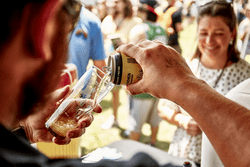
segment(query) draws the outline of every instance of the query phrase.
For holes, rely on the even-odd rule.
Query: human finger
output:
[[[97,104],[93,110],[93,112],[97,113],[101,113],[102,112],[102,108],[98,103],[98,106]]]
[[[93,113],[87,112],[86,112],[78,122],[78,127],[81,128],[85,128],[90,126],[94,119],[93,115],[91,114]]]
[[[163,43],[157,40],[149,41],[151,40],[141,40],[137,43],[137,47],[138,46],[142,48],[147,48],[148,49],[156,47],[158,44],[163,44]]]
[[[83,115],[87,112],[91,110],[93,106],[93,100],[78,98],[76,99],[70,99],[69,102],[65,101],[67,105],[67,108],[65,112],[68,113],[65,115],[74,116],[79,116]]]
[[[160,44],[164,44],[164,43],[158,40],[153,40],[153,42]]]
[[[68,132],[67,133],[67,138],[77,138],[82,136],[85,132],[85,128],[82,128],[78,127],[78,128],[71,130]]]
[[[70,92],[70,87],[68,86],[66,86],[62,88],[55,91],[47,96],[46,104],[47,108],[46,113],[45,111],[45,115],[50,115],[54,112],[55,108],[56,108],[62,103],[63,99],[65,99]]]
[[[81,98],[77,99],[73,99],[69,104],[67,107],[67,108],[65,116],[70,117],[74,117],[74,119],[76,119],[78,123],[78,127],[83,128],[90,126],[93,120],[94,119],[92,114],[91,113],[92,111],[98,113],[99,113],[103,110],[102,109],[100,105],[95,105],[97,106],[93,107],[93,100],[86,99],[82,99]]]
[[[78,122],[78,126],[74,129],[67,132],[67,137],[70,138],[77,138],[81,136],[85,133],[85,128],[89,127],[90,126],[94,119],[93,115],[89,112],[86,112]],[[83,109],[78,109],[81,110]]]
[[[64,98],[69,94],[70,90],[70,86],[66,86],[60,89],[58,89],[49,95],[49,102],[53,104],[59,101]]]
[[[189,134],[193,136],[194,136],[198,135],[202,133],[202,131],[198,129],[188,129],[187,132]]]
[[[143,80],[141,80],[133,84],[127,85],[126,84],[126,89],[131,95],[135,95],[144,93],[146,92],[142,89],[143,87],[139,85],[143,85]]]
[[[189,121],[188,128],[188,129],[187,133],[193,135],[197,135],[201,133],[202,132],[200,128],[196,122],[192,119]]]
[[[138,59],[141,52],[142,52],[142,48],[141,48],[137,45],[132,44],[129,44],[125,45],[121,45],[121,46],[117,48],[117,52],[120,52],[133,58],[137,60],[137,57]]]
[[[62,139],[55,137],[54,136],[52,140],[53,142],[54,143],[58,145],[66,145],[70,143],[71,141],[71,139],[66,137],[67,138]]]
[[[100,105],[98,104],[95,105],[93,100],[88,99],[84,99],[78,98],[80,99],[75,100],[76,106],[75,105],[75,110],[82,109],[84,109],[80,111],[82,112],[84,111],[88,111],[87,109],[94,111],[92,112],[101,113],[102,111],[102,109]]]

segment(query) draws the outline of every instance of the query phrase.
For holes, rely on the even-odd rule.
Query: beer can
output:
[[[128,85],[136,82],[142,79],[143,73],[143,71],[141,67],[137,62],[136,60],[122,53],[117,53],[108,57],[108,67],[111,74],[111,82],[115,84],[116,85]]]

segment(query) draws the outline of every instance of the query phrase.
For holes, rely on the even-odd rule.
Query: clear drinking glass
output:
[[[105,73],[101,70],[94,66],[91,66],[84,74],[79,80],[73,88],[71,93],[59,106],[53,114],[48,120],[45,124],[46,128],[55,136],[61,138],[65,138],[68,131],[75,129],[78,125],[78,121],[82,118],[88,114],[92,112],[96,105],[100,103],[103,98],[111,91],[114,86],[114,84],[110,82],[110,73]],[[82,100],[76,99],[81,93],[82,97],[87,100]]]

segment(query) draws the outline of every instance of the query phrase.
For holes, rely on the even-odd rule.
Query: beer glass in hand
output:
[[[48,120],[45,124],[46,128],[55,136],[59,138],[64,138],[67,136],[67,132],[74,129],[78,127],[78,122],[83,118],[92,112],[96,105],[100,103],[103,98],[111,91],[114,86],[114,84],[110,82],[110,74],[108,73],[106,74],[95,66],[91,66],[84,74],[79,80],[73,88],[71,93],[59,106],[53,114]],[[80,94],[82,98],[77,98]]]

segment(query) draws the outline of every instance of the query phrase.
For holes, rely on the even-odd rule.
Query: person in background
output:
[[[131,29],[136,25],[141,23],[143,21],[139,18],[134,16],[133,13],[133,8],[132,4],[130,0],[111,0],[113,3],[112,13],[109,15],[103,20],[101,28],[104,35],[105,41],[105,47],[107,54],[111,54],[115,53],[115,49],[122,44],[127,44],[129,41],[129,34]],[[112,99],[113,115],[110,116],[101,126],[102,129],[109,129],[112,127],[118,126],[117,115],[119,104],[119,93],[120,89],[117,85],[112,91],[113,98]],[[110,38],[107,37],[110,35],[118,35],[118,40],[112,42]]]
[[[176,0],[168,0],[169,5],[168,6],[167,8],[163,10],[162,16],[161,16],[159,21],[161,25],[165,28],[167,35],[169,36],[168,45],[172,47],[177,51],[180,53],[181,53],[181,48],[178,41],[178,33],[183,30],[182,23],[182,11],[181,13],[182,8],[177,8],[179,7],[175,6],[176,2]]]
[[[167,44],[168,40],[167,36],[166,38],[166,32],[165,34],[164,29],[157,21],[158,15],[155,11],[155,6],[157,6],[157,1],[155,0],[139,0],[140,3],[138,7],[137,13],[137,17],[141,18],[143,22],[143,23],[134,26],[130,32],[129,37],[129,41],[134,44],[138,43],[141,39],[156,40],[160,41],[163,43]]]
[[[96,0],[90,0],[92,1],[88,0],[79,0],[83,5],[84,3],[85,8],[92,12],[93,12],[94,8],[95,10]]]
[[[238,25],[244,20],[246,16],[245,5],[248,3],[247,0],[239,0],[235,3],[237,3],[237,12],[236,10],[237,15]]]
[[[79,77],[81,77],[86,71],[87,66],[89,62],[89,60],[93,60],[93,64],[97,67],[102,70],[102,68],[106,66],[106,64],[105,60],[106,56],[104,47],[104,43],[103,36],[101,30],[101,22],[98,17],[88,10],[86,8],[82,7],[80,15],[80,18],[77,25],[75,27],[70,36],[69,47],[69,62],[74,64],[77,66],[78,72]]]
[[[246,13],[245,11],[246,18],[240,22],[242,23],[239,24],[239,28],[238,32],[240,39],[238,42],[242,43],[241,44],[240,48],[241,52],[241,58],[245,59],[243,58],[247,57],[245,56],[250,54],[250,41],[249,37],[250,31],[250,4],[247,4],[245,8]]]
[[[129,33],[132,28],[136,25],[142,22],[142,21],[140,18],[136,17],[133,16],[133,8],[132,4],[130,0],[111,0],[113,3],[113,12],[104,19],[102,23],[102,31],[105,37],[106,40],[107,38],[107,36],[110,35],[119,33],[121,37],[121,44],[125,44],[129,42]]]
[[[159,100],[156,98],[148,94],[141,94],[130,97],[130,109],[128,121],[128,125],[127,129],[130,133],[130,139],[138,141],[140,140],[141,132],[143,124],[147,122],[151,125],[151,141],[148,143],[152,146],[155,146],[157,139],[158,127],[161,120],[158,114],[157,106]],[[166,44],[167,44],[167,38],[164,30],[157,21],[157,15],[154,10],[155,5],[156,7],[157,1],[155,0],[140,0],[140,3],[138,7],[137,16],[143,20],[143,23],[138,25],[134,26],[130,32],[130,42],[134,44],[138,43],[142,39],[154,40],[158,40]]]
[[[101,21],[102,22],[104,18],[108,15],[108,9],[109,11],[107,4],[107,0],[98,0],[97,3],[96,7],[97,13],[98,14],[96,14]]]
[[[190,0],[186,1],[183,2],[185,2],[183,6],[184,6],[183,11],[182,9],[182,13],[185,17],[186,19],[187,17],[187,23],[188,25],[194,22],[196,17],[197,17],[197,5],[195,0]]]
[[[205,81],[212,87],[221,94],[225,95],[238,84],[250,77],[250,64],[239,57],[239,53],[236,48],[237,30],[237,20],[231,4],[224,1],[214,1],[199,7],[197,24],[198,42],[197,50],[193,56],[190,66],[196,76]],[[201,160],[201,147],[202,149],[202,167],[211,166],[212,163],[217,166],[221,166],[221,163],[216,161],[216,159],[212,159],[209,155],[216,154],[205,135],[202,136],[199,126],[193,118],[185,111],[180,107],[172,102],[165,100],[161,100],[159,107],[160,114],[162,118],[173,124],[178,126],[170,145],[169,154],[187,158],[195,162],[200,166]]]

